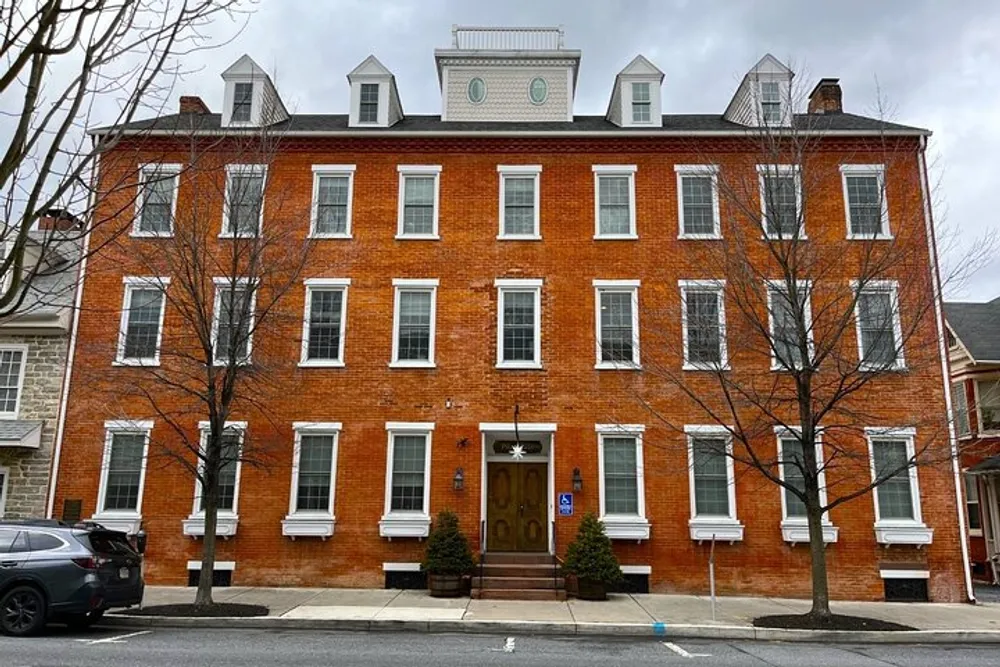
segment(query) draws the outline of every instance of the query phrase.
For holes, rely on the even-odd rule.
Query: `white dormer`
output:
[[[351,90],[349,123],[349,127],[390,127],[403,118],[402,108],[393,75],[374,55],[370,55],[347,75]]]
[[[637,55],[616,77],[606,116],[607,120],[620,127],[662,127],[661,90],[664,73],[642,55]]]
[[[274,124],[288,119],[289,115],[268,74],[248,56],[244,54],[222,74],[225,84],[224,103],[221,120],[222,127],[257,127]]]
[[[766,55],[746,74],[724,114],[726,120],[746,126],[757,127],[765,126],[786,127],[791,125],[794,111],[791,96],[791,85],[794,73],[770,54]]]

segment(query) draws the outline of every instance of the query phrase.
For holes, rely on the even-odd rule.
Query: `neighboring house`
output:
[[[972,572],[977,579],[1000,583],[1000,468],[1000,296],[986,303],[945,302],[951,372],[955,429],[960,443],[965,481],[966,500]]]
[[[80,221],[63,211],[50,211],[30,233],[25,250],[24,272],[36,267],[36,275],[25,289],[24,299],[13,316],[0,320],[0,518],[44,517],[67,358],[80,255]]]
[[[139,365],[161,365],[161,341],[177,335],[177,314],[158,291],[175,289],[167,266],[155,274],[128,254],[171,244],[171,213],[197,201],[220,226],[210,234],[224,253],[238,221],[274,225],[275,198],[306,211],[290,239],[313,238],[318,251],[286,304],[294,319],[251,342],[269,354],[268,376],[277,394],[262,420],[233,414],[233,435],[274,444],[271,470],[237,464],[223,470],[217,565],[238,585],[393,586],[415,581],[433,515],[454,508],[473,543],[492,551],[563,555],[585,511],[599,513],[631,583],[638,590],[707,593],[709,555],[714,551],[719,590],[731,594],[808,596],[811,580],[802,517],[774,484],[740,474],[719,454],[695,468],[689,451],[708,451],[725,436],[676,392],[657,398],[656,407],[686,430],[665,430],[627,387],[648,363],[695,374],[729,363],[775,378],[770,357],[726,359],[725,290],[697,253],[722,241],[717,176],[730,170],[753,187],[780,189],[784,213],[805,203],[809,243],[852,256],[864,234],[889,242],[897,235],[921,246],[907,255],[906,272],[878,286],[888,303],[902,280],[930,289],[933,272],[921,188],[927,131],[844,112],[837,79],[822,79],[803,114],[789,107],[792,72],[768,54],[747,73],[726,109],[704,114],[662,114],[664,72],[639,55],[611,81],[606,115],[574,115],[580,52],[564,48],[560,29],[457,29],[453,46],[434,53],[442,94],[441,115],[406,115],[393,74],[372,55],[349,73],[348,114],[288,114],[268,74],[246,55],[224,72],[218,114],[197,98],[181,97],[180,113],[133,123],[101,163],[100,179],[117,179],[124,161],[152,173],[149,206],[129,206],[124,194],[97,203],[98,213],[132,228],[117,256],[98,252],[87,264],[54,507],[56,515],[90,518],[149,535],[146,572],[150,584],[183,584],[199,566],[204,520],[194,479],[176,466],[149,463],[150,442],[176,442],[176,433],[145,406],[122,400],[112,414],[91,402],[86,377],[129,378]],[[895,475],[884,499],[868,494],[829,512],[831,593],[840,598],[882,599],[898,580],[939,602],[967,600],[956,475],[949,465]],[[927,415],[946,423],[944,330],[931,311],[917,320],[919,342],[906,350],[908,361],[926,351],[931,367],[894,374],[856,398],[876,414],[853,441],[864,461],[873,449],[905,456],[916,435],[900,428]],[[226,178],[253,201],[238,208],[177,174],[190,154],[188,134],[249,136],[261,126],[281,137],[279,156],[263,170],[258,164],[226,164]],[[761,175],[755,130],[794,127],[801,128],[822,156],[807,199],[797,174]],[[859,312],[847,353],[859,365],[863,336],[897,336],[891,319]],[[649,317],[669,312],[673,348],[637,343],[656,339]],[[890,211],[918,211],[917,217],[875,226],[883,181]],[[853,277],[846,261],[825,271],[849,295]],[[196,442],[201,416],[191,415],[188,439]],[[767,430],[767,441],[781,448],[781,431]]]

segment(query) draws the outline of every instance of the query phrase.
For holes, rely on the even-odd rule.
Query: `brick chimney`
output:
[[[49,209],[43,213],[38,219],[37,224],[37,230],[65,231],[80,230],[83,226],[83,222],[71,213],[62,209]]]
[[[842,91],[837,78],[822,78],[813,90],[809,95],[808,112],[820,114],[835,113],[843,113],[842,98]]]
[[[210,110],[201,98],[197,96],[180,96],[179,112],[182,113],[209,114]]]

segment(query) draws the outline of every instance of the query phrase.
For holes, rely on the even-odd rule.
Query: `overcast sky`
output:
[[[293,113],[347,113],[347,72],[373,52],[396,76],[405,113],[440,113],[440,96],[432,49],[450,46],[451,25],[563,25],[567,46],[583,52],[575,106],[576,114],[604,114],[615,74],[640,52],[666,72],[663,93],[664,113],[722,113],[742,75],[767,51],[794,67],[799,83],[810,87],[822,76],[840,77],[846,111],[876,115],[877,86],[890,106],[890,120],[932,129],[933,179],[941,183],[937,215],[947,228],[961,231],[958,245],[968,245],[999,224],[995,203],[1000,176],[1000,2],[988,0],[953,2],[919,0],[810,2],[795,1],[618,0],[260,0],[244,31],[221,49],[195,55],[184,64],[196,70],[179,83],[170,104],[182,93],[199,95],[217,112],[222,104],[221,70],[245,52],[271,73],[286,104]],[[1000,295],[1000,259],[995,259],[951,298],[985,301]],[[217,25],[218,36],[232,35],[233,25]]]

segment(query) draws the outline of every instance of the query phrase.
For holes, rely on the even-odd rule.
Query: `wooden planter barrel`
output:
[[[442,575],[428,574],[428,586],[431,597],[446,598],[460,597],[465,594],[466,589],[462,575]]]
[[[577,597],[583,600],[602,601],[607,600],[607,587],[605,583],[582,578],[578,578],[577,583]]]

